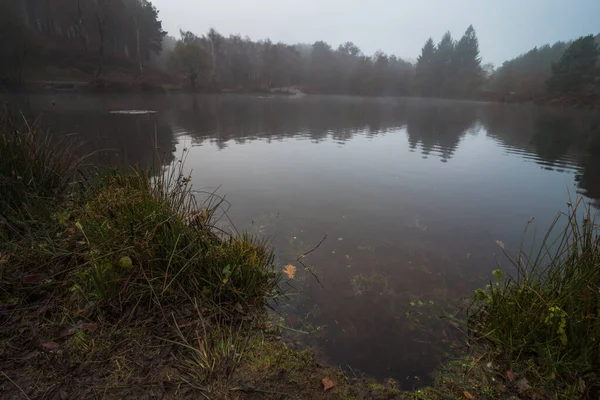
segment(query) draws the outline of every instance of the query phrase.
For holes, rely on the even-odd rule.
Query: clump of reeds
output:
[[[482,290],[476,290],[474,305],[471,309],[468,322],[474,338],[478,341],[487,345],[501,359],[546,385],[556,384],[581,394],[588,393],[599,383],[600,371],[600,240],[595,211],[581,199],[568,206],[568,211],[557,216],[538,250],[527,254],[521,250],[517,256],[508,256],[517,274],[507,276],[500,270],[493,271],[497,280]]]

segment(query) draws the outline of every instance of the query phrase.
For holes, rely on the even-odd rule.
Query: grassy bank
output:
[[[281,340],[280,327],[272,323],[267,310],[283,297],[279,288],[281,267],[275,264],[271,247],[248,236],[225,234],[215,224],[219,201],[216,197],[197,204],[181,162],[153,172],[134,170],[129,174],[86,168],[72,145],[54,145],[21,119],[7,119],[0,130],[0,397],[6,398],[141,398],[276,399],[496,399],[598,398],[600,285],[598,233],[591,210],[578,203],[559,219],[538,252],[519,252],[489,286],[476,292],[464,325],[466,349],[463,357],[439,367],[434,386],[411,392],[401,391],[393,380],[378,382],[319,362],[312,351],[298,351],[292,343]]]
[[[13,120],[0,134],[0,238],[1,289],[0,300],[2,371],[5,378],[21,393],[33,397],[54,397],[59,389],[90,395],[90,387],[117,388],[150,373],[156,374],[155,379],[144,379],[142,390],[172,382],[175,391],[185,382],[203,394],[214,392],[212,377],[233,372],[255,332],[260,332],[268,303],[278,294],[279,274],[275,272],[272,249],[244,235],[233,237],[218,230],[212,223],[218,203],[196,204],[191,192],[190,179],[175,165],[154,175],[139,170],[126,176],[113,171],[102,173],[86,171],[70,149],[60,150],[27,126],[16,128]],[[3,381],[3,389],[11,391]]]

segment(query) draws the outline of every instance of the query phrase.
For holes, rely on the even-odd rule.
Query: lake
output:
[[[30,96],[24,104],[54,136],[81,139],[83,152],[94,152],[87,161],[100,165],[150,167],[175,161],[183,155],[196,190],[223,195],[230,206],[220,223],[227,229],[250,232],[274,243],[280,268],[291,263],[299,268],[296,277],[283,285],[290,298],[278,307],[285,333],[305,345],[313,345],[324,359],[348,369],[381,378],[394,377],[405,388],[427,383],[431,372],[461,341],[452,321],[438,316],[456,313],[461,298],[472,296],[473,290],[486,284],[499,264],[508,270],[508,264],[497,242],[502,242],[508,252],[517,252],[527,221],[534,217],[529,233],[539,237],[570,199],[582,194],[596,204],[600,194],[600,164],[590,153],[591,131],[600,129],[600,116],[582,111],[454,101],[323,96],[279,97],[220,95],[89,96],[62,94]],[[156,113],[110,113],[124,110],[152,110]],[[296,258],[315,249],[302,260],[311,270],[305,270]]]

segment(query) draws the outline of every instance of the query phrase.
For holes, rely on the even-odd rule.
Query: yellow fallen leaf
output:
[[[296,267],[290,264],[288,264],[285,268],[284,266],[283,272],[287,275],[289,279],[294,279],[297,269]]]
[[[476,400],[476,399],[472,394],[467,391],[463,391],[463,394],[466,399],[472,400]]]
[[[329,390],[335,386],[334,382],[330,379],[330,378],[326,377],[322,379],[322,382],[324,389],[325,392]]]

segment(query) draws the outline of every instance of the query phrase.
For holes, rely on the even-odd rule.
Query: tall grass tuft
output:
[[[72,180],[80,164],[81,159],[75,156],[73,147],[62,143],[53,143],[50,138],[42,133],[37,123],[30,124],[24,119],[16,119],[5,110],[0,117],[0,211],[4,216],[17,214],[24,215],[31,214],[36,215],[51,208],[67,194]]]
[[[232,308],[264,307],[278,285],[278,275],[274,272],[273,253],[267,245],[245,235],[235,237],[221,234],[212,223],[217,205],[207,208],[196,203],[191,192],[190,179],[179,172],[167,172],[156,178],[141,170],[126,176],[113,170],[80,199],[80,204],[68,218],[76,229],[74,240],[80,245],[75,257],[88,260],[78,271],[73,292],[80,293],[82,302],[113,300],[118,297],[122,302],[142,304],[146,309],[184,302],[196,294],[211,302]],[[165,174],[175,174],[174,178],[164,178]]]
[[[485,344],[508,362],[526,370],[528,374],[542,380],[576,386],[582,393],[590,390],[599,382],[600,374],[600,240],[595,211],[581,199],[569,205],[568,212],[558,215],[537,251],[527,254],[522,251],[515,257],[508,256],[517,274],[505,277],[501,270],[494,271],[496,280],[484,289],[476,291],[474,304],[470,310],[469,325],[477,341]]]

